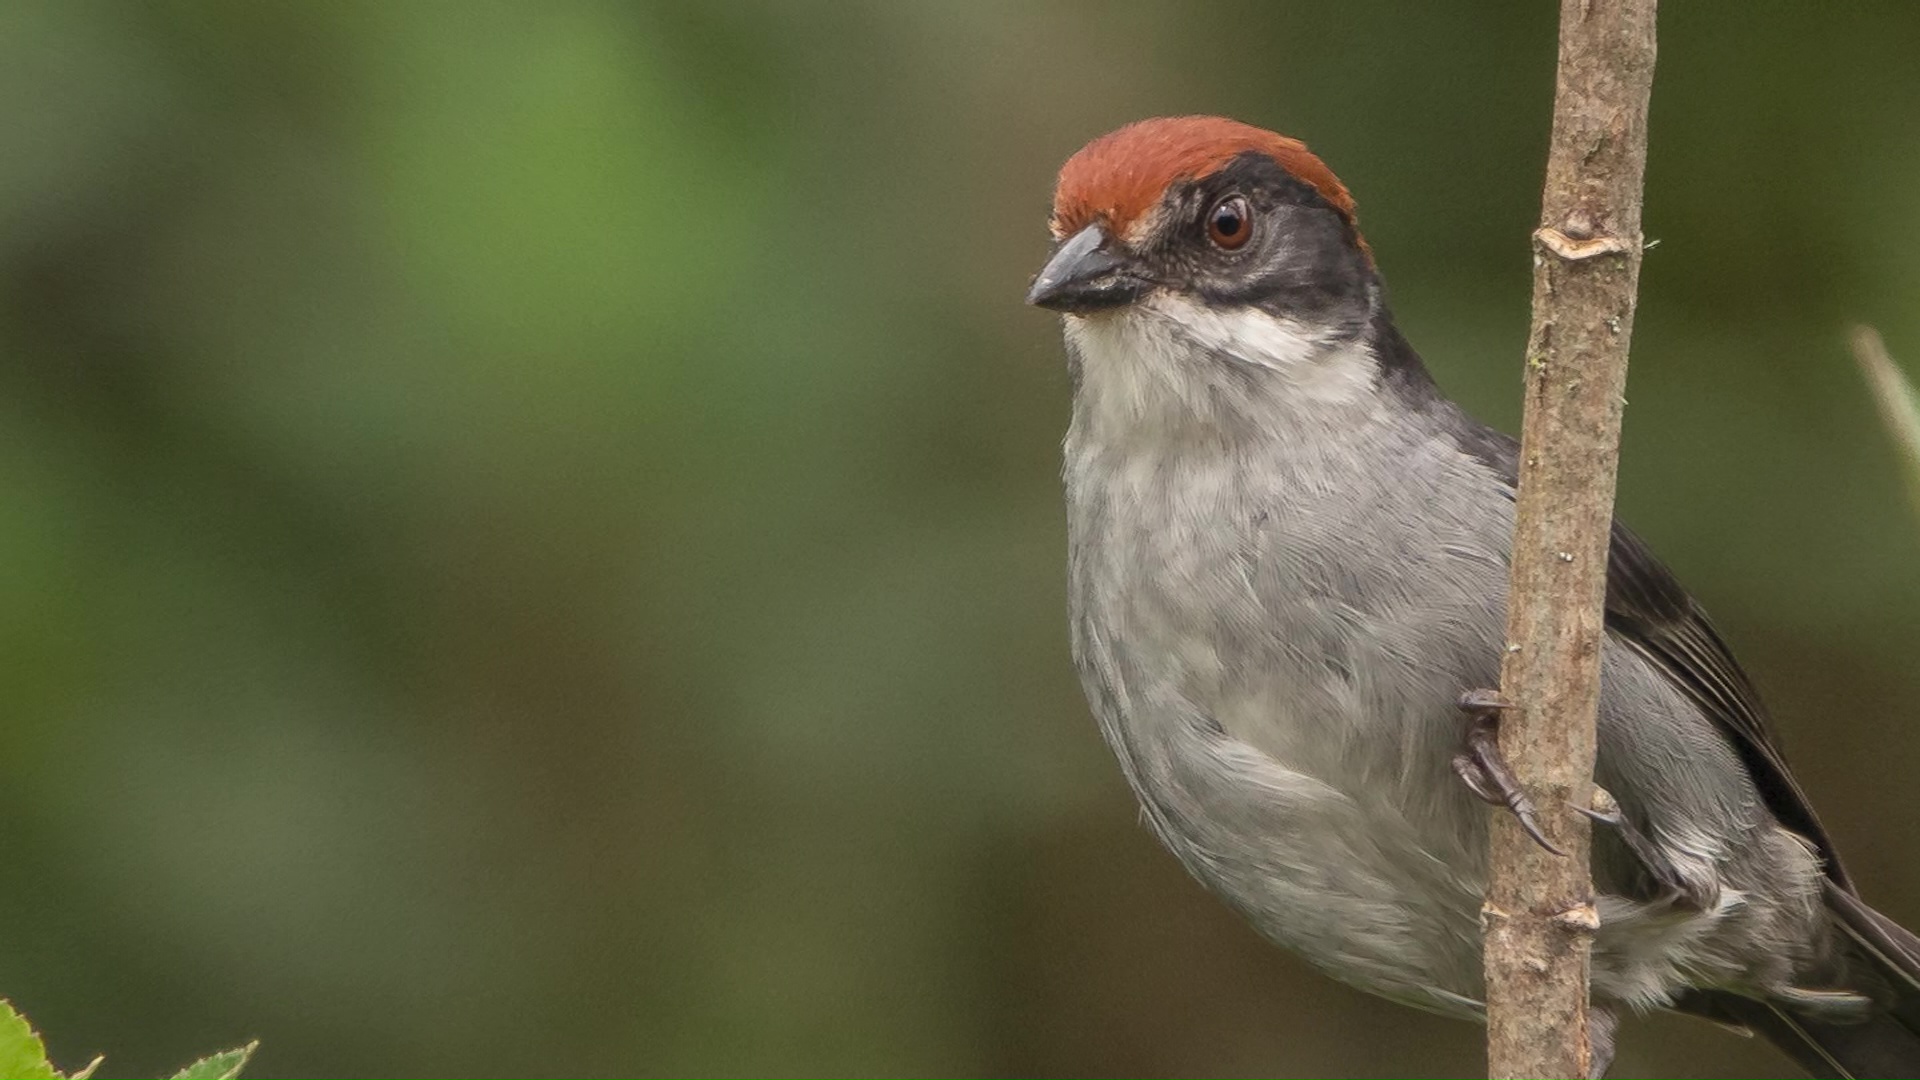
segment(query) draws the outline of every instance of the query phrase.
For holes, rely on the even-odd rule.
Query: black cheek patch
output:
[[[1350,241],[1345,222],[1329,209],[1283,205],[1262,216],[1257,227],[1266,231],[1243,251],[1254,257],[1242,264],[1212,265],[1192,279],[1202,299],[1213,307],[1255,307],[1275,316],[1318,323],[1334,323],[1357,331],[1369,316],[1375,276],[1369,263]]]
[[[1338,325],[1359,332],[1369,315],[1377,276],[1350,223],[1317,190],[1292,176],[1263,154],[1247,153],[1206,179],[1185,185],[1168,200],[1157,240],[1145,254],[1157,279],[1214,307],[1255,307],[1277,316]],[[1207,238],[1206,217],[1218,200],[1235,192],[1246,196],[1254,207],[1253,236],[1243,248],[1224,251]]]

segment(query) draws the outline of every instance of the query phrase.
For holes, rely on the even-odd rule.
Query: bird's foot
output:
[[[1662,890],[1661,900],[1693,910],[1706,910],[1716,905],[1719,897],[1717,881],[1694,880],[1682,873],[1665,853],[1630,820],[1610,793],[1596,784],[1593,790],[1591,807],[1571,806],[1575,811],[1612,830]]]
[[[1459,698],[1458,707],[1469,717],[1462,751],[1452,759],[1453,769],[1475,795],[1491,805],[1503,807],[1512,813],[1526,834],[1548,852],[1558,856],[1565,854],[1549,841],[1541,830],[1535,806],[1500,752],[1497,739],[1500,714],[1513,706],[1493,690],[1478,689],[1466,692]]]

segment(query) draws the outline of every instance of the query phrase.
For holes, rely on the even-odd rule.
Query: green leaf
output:
[[[88,1080],[104,1060],[104,1055],[97,1055],[94,1059],[81,1069],[67,1076],[67,1080]]]
[[[0,1076],[13,1080],[60,1080],[60,1076],[48,1062],[43,1042],[23,1017],[6,1001],[0,999]]]
[[[257,1040],[243,1047],[212,1055],[202,1059],[176,1073],[172,1080],[234,1080],[259,1045]]]

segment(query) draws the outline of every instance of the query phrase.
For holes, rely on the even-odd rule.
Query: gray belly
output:
[[[1478,915],[1484,885],[1487,808],[1468,795],[1449,767],[1463,723],[1452,704],[1462,690],[1494,684],[1502,641],[1506,536],[1512,508],[1503,488],[1467,461],[1427,460],[1401,446],[1392,465],[1306,480],[1280,463],[1256,483],[1232,460],[1072,461],[1067,472],[1074,655],[1093,710],[1153,828],[1186,867],[1272,939],[1347,982],[1422,1007],[1471,1015],[1481,994]],[[1604,897],[1595,958],[1595,993],[1637,1005],[1659,1005],[1685,984],[1741,985],[1770,979],[1728,963],[1734,936],[1807,940],[1803,887],[1817,873],[1808,855],[1766,818],[1730,751],[1684,698],[1629,651],[1611,642],[1606,653],[1601,735],[1602,781],[1662,828],[1657,839],[1727,886],[1727,903],[1712,912],[1685,912],[1620,896]],[[1659,770],[1626,768],[1635,759],[1664,762]],[[1770,895],[1773,880],[1790,882],[1784,895]]]
[[[1467,837],[1477,835],[1485,810],[1453,798],[1448,825],[1408,814],[1392,792],[1371,792],[1344,774],[1302,768],[1233,734],[1216,719],[1217,714],[1286,716],[1297,714],[1298,698],[1279,686],[1216,699],[1185,700],[1152,681],[1135,649],[1114,642],[1097,616],[1078,623],[1074,637],[1080,670],[1098,721],[1157,834],[1188,870],[1246,916],[1261,933],[1347,982],[1411,1003],[1452,1012],[1471,1012],[1479,993],[1478,918],[1483,864]],[[1357,772],[1393,770],[1387,762],[1356,762]]]
[[[1424,1007],[1469,1014],[1479,995],[1478,913],[1483,882],[1486,811],[1456,783],[1448,765],[1462,728],[1452,704],[1462,690],[1489,683],[1496,673],[1503,566],[1463,541],[1436,556],[1388,530],[1368,527],[1373,543],[1402,549],[1374,558],[1353,551],[1348,516],[1369,509],[1349,493],[1340,506],[1281,508],[1275,492],[1250,491],[1223,472],[1161,467],[1154,474],[1181,489],[1161,501],[1111,489],[1069,502],[1076,661],[1101,728],[1159,835],[1192,872],[1248,917],[1262,933],[1350,983]],[[1399,575],[1437,577],[1449,588],[1416,590]]]

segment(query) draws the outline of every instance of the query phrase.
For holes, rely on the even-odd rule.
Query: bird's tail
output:
[[[1872,1008],[1858,1019],[1827,1019],[1797,1002],[1748,998],[1722,992],[1696,993],[1679,1006],[1685,1011],[1763,1035],[1815,1077],[1848,1080],[1889,1077],[1920,1077],[1920,938],[1868,906],[1845,887],[1828,882],[1825,905],[1846,942],[1846,952],[1854,964],[1852,986],[1873,1000]]]

